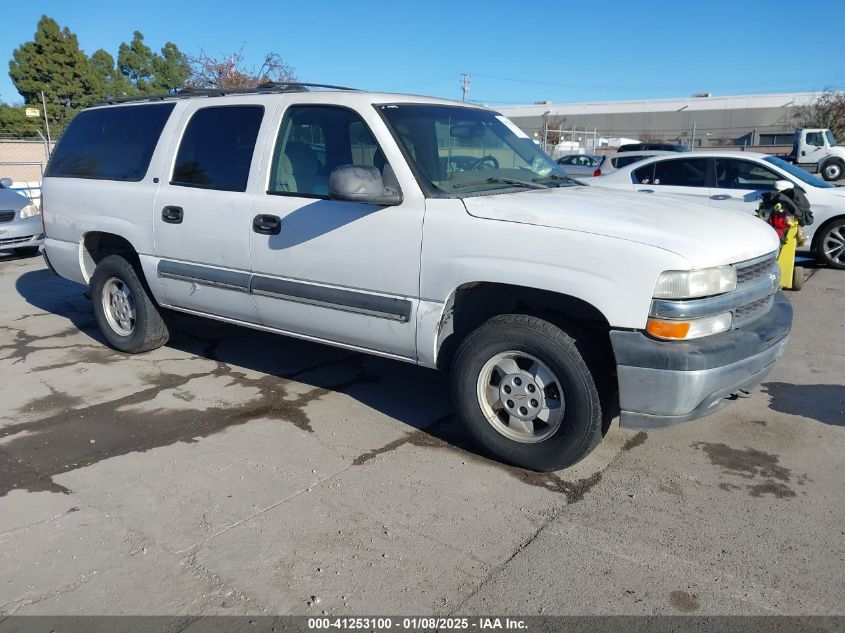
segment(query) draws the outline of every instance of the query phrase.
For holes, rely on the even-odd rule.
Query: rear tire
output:
[[[598,386],[604,376],[599,368],[595,377],[585,359],[593,355],[561,329],[548,321],[528,315],[512,314],[493,317],[466,337],[457,350],[451,376],[453,396],[459,418],[479,445],[497,459],[528,469],[539,471],[557,470],[575,464],[592,451],[602,438],[603,408]]]
[[[845,269],[845,219],[839,219],[824,227],[822,232],[814,240],[816,253],[819,259],[828,267],[839,269]]]
[[[128,260],[119,255],[109,255],[101,260],[95,270],[90,283],[92,302],[96,320],[109,345],[120,351],[134,354],[153,350],[165,344],[169,338],[169,330],[158,307],[153,300],[148,288],[136,269]]]

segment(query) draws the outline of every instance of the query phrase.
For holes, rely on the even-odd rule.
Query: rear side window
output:
[[[654,176],[652,184],[669,186],[702,187],[706,186],[707,158],[692,158],[688,159],[665,160],[655,164]]]
[[[223,106],[200,109],[192,116],[183,135],[174,166],[171,184],[220,190],[242,192],[246,190],[250,166],[264,110],[262,106]]]
[[[611,159],[611,163],[615,168],[620,169],[627,166],[631,164],[645,159],[651,157],[648,155],[632,154],[634,155],[618,156]]]
[[[71,122],[54,152],[45,173],[46,176],[128,181],[140,181],[144,177],[164,126],[174,107],[175,103],[161,103],[157,104],[111,107],[88,110],[79,113]]]

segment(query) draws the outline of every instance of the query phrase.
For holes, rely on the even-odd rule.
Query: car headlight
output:
[[[656,338],[667,340],[689,340],[712,335],[730,330],[732,326],[732,314],[728,312],[700,318],[684,320],[668,320],[653,318],[648,319],[646,331]]]
[[[732,266],[726,265],[711,268],[683,271],[666,271],[659,276],[654,291],[654,298],[667,299],[688,299],[716,295],[735,290],[737,282],[736,269]]]
[[[41,210],[34,204],[30,203],[23,207],[20,212],[20,218],[24,219],[36,216],[41,214]]]

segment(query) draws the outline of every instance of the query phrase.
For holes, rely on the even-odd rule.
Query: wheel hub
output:
[[[500,393],[500,400],[509,414],[524,420],[534,420],[545,406],[545,398],[542,390],[536,383],[531,375],[527,373],[519,373],[509,374],[503,377],[499,387]]]
[[[525,443],[541,442],[555,433],[563,423],[565,407],[561,382],[544,362],[525,352],[512,350],[499,353],[488,360],[480,370],[477,382],[477,392],[479,404],[487,420],[496,431],[514,441]]]

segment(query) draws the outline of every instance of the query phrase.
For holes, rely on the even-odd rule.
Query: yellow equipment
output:
[[[798,291],[802,288],[804,280],[804,269],[800,266],[795,266],[795,258],[799,226],[798,220],[791,218],[787,221],[788,226],[782,239],[782,243],[777,260],[781,271],[781,287]]]

